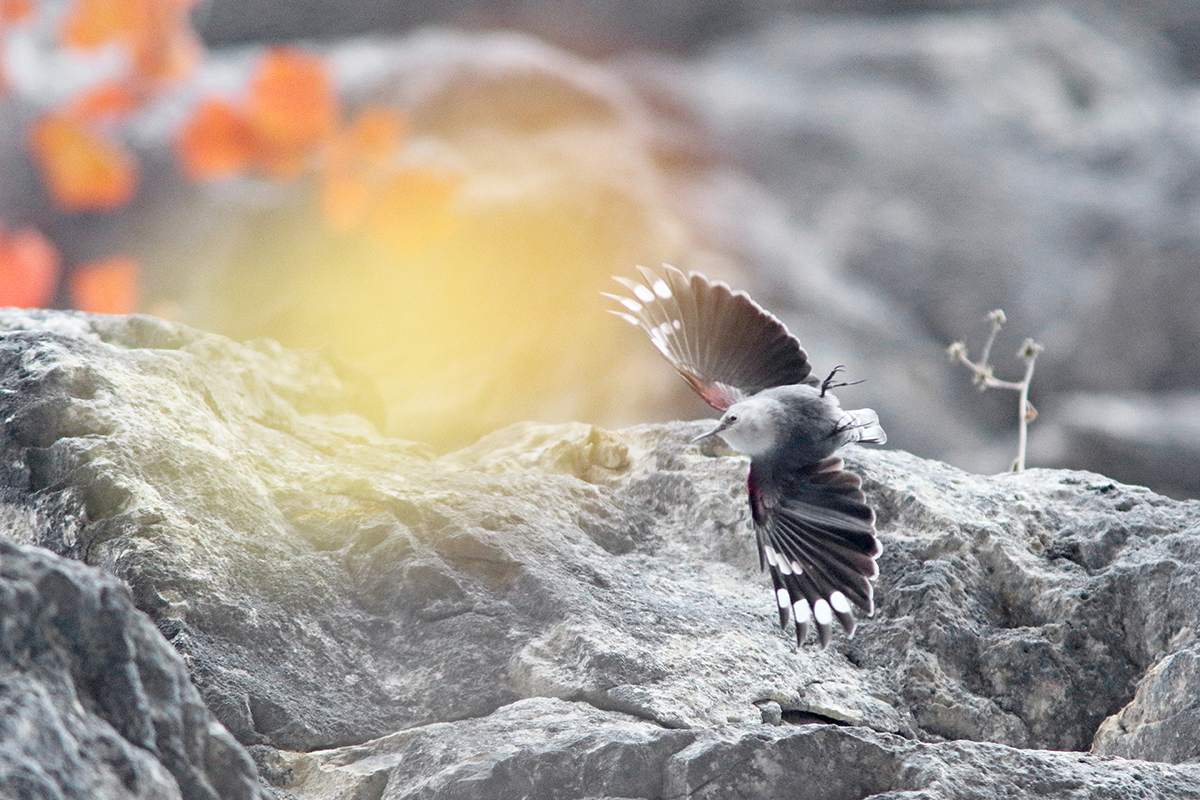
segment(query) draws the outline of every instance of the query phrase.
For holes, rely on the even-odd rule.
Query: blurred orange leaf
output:
[[[33,13],[36,7],[34,0],[0,0],[0,25],[7,23],[22,22],[29,18]]]
[[[337,118],[337,104],[323,58],[288,47],[276,47],[265,53],[253,80],[247,104],[248,118],[254,131],[272,152],[302,151],[312,147],[334,132]]]
[[[68,282],[74,306],[81,311],[105,314],[128,314],[136,311],[139,285],[139,268],[135,259],[123,255],[83,264],[70,274]]]
[[[177,152],[185,173],[193,179],[211,179],[229,176],[245,170],[250,165],[256,147],[253,132],[242,113],[229,102],[218,98],[209,98],[198,104],[181,130],[177,142]]]
[[[453,205],[462,182],[462,175],[434,166],[413,167],[394,173],[382,184],[368,210],[366,221],[368,231],[382,243],[402,252],[411,252],[425,247],[449,235],[460,222],[460,216]]]
[[[109,210],[122,206],[131,199],[137,188],[137,170],[133,159],[120,145],[102,138],[77,121],[65,116],[50,114],[42,117],[33,123],[30,132],[31,150],[52,198],[63,209],[69,211]]]
[[[113,43],[123,44],[131,53],[135,74],[145,78],[163,80],[182,78],[198,62],[201,48],[191,28],[188,13],[193,2],[183,0],[76,0],[63,22],[62,39],[69,46],[86,49]]]
[[[137,0],[77,0],[63,22],[62,37],[67,45],[79,48],[94,48],[114,40],[119,41],[127,38],[128,30],[134,22],[132,13],[133,7],[142,4]]]
[[[248,96],[242,107],[216,98],[201,102],[179,134],[178,149],[187,173],[195,179],[218,177],[250,170],[275,178],[290,178],[303,173],[318,147],[334,134],[338,113],[337,102],[322,58],[291,48],[282,47],[269,50],[264,54],[252,79]]]
[[[407,126],[404,116],[397,111],[377,106],[369,106],[359,113],[354,122],[335,136],[331,148],[332,158],[348,164],[360,164],[366,167],[382,169],[389,165],[403,142]]]
[[[137,108],[141,100],[134,88],[127,84],[116,81],[106,81],[86,91],[72,100],[63,112],[79,120],[102,120],[108,118],[118,118],[127,114]]]
[[[0,227],[0,306],[12,306],[26,308],[47,306],[53,298],[59,275],[60,262],[57,250],[41,233],[31,228],[23,228],[11,234]]]
[[[135,50],[135,66],[138,73],[149,78],[167,81],[180,80],[188,76],[199,64],[203,57],[203,46],[198,37],[191,28],[189,18],[185,14],[162,21],[156,29],[149,32],[141,46]]]
[[[385,170],[401,147],[406,125],[403,116],[397,112],[379,107],[369,107],[360,113],[353,123],[335,134],[326,150],[321,189],[322,209],[326,220],[335,232],[343,234],[352,232],[362,221],[378,187],[386,178]]]

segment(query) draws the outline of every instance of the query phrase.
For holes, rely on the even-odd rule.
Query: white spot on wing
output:
[[[813,611],[815,618],[819,625],[827,625],[831,623],[833,616],[829,603],[824,599],[820,597],[813,605]]]
[[[671,358],[666,342],[658,331],[657,329],[651,329],[649,333],[650,338],[655,347],[665,356],[669,359]]]
[[[791,575],[792,571],[788,563],[787,559],[780,557],[778,560],[777,567],[782,574],[787,575]]]
[[[619,298],[620,302],[629,310],[635,313],[639,313],[643,310],[643,306],[631,298]]]
[[[649,289],[643,285],[639,284],[634,284],[633,290],[638,299],[642,300],[645,303],[649,303],[655,299],[654,293]]]
[[[802,567],[795,560],[791,560],[791,567],[793,571],[796,575],[801,575],[803,572]]]
[[[672,327],[676,330],[682,330],[682,324],[680,320],[676,319],[671,321]]]
[[[615,311],[612,312],[624,320],[635,326],[639,326],[640,324],[639,320],[635,317],[629,314],[623,312]]]
[[[664,299],[668,299],[672,296],[672,292],[666,282],[659,278],[653,285],[654,292],[660,297]]]
[[[811,609],[807,600],[802,598],[793,603],[793,608],[797,624],[807,624],[812,618]]]
[[[840,591],[835,590],[831,594],[829,600],[834,610],[840,613],[848,613],[850,610],[850,605],[846,596]]]
[[[764,547],[765,555],[768,564],[772,566],[776,566],[778,562],[778,557],[774,550],[769,545]]]
[[[776,590],[777,601],[780,608],[785,609],[790,605],[790,599],[786,590],[781,587]]]

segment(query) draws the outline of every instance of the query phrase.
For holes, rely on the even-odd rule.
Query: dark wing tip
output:
[[[782,574],[777,567],[771,565],[770,570],[775,587],[775,595],[780,617],[780,628],[786,628],[789,620],[794,619],[798,646],[804,645],[810,625],[815,628],[819,645],[823,650],[831,642],[834,619],[838,622],[848,637],[853,637],[857,624],[850,601],[846,594],[837,589],[829,590],[826,596],[818,580],[811,580],[803,573]]]
[[[853,605],[870,617],[874,612],[873,586],[870,581],[878,575],[876,559],[882,550],[874,529],[874,512],[866,505],[859,477],[842,469],[841,459],[830,458],[795,471],[789,477],[787,494],[769,503],[761,489],[752,492],[761,558],[770,569],[781,614],[785,604],[796,623],[798,642],[803,643],[810,622],[815,627],[820,647],[827,646],[832,634],[832,625],[835,619],[850,637],[857,627]]]

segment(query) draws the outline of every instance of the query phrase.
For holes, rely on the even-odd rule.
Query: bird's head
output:
[[[696,438],[693,443],[712,436],[720,436],[730,447],[752,457],[766,454],[775,446],[785,410],[783,404],[775,398],[759,394],[735,403],[728,408],[714,429]]]

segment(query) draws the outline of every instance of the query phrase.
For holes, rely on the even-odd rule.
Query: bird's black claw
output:
[[[837,388],[848,386],[856,385],[863,382],[863,380],[848,382],[835,382],[835,376],[840,372],[844,371],[844,365],[836,365],[833,369],[821,384],[820,396],[824,397],[827,391]]]

